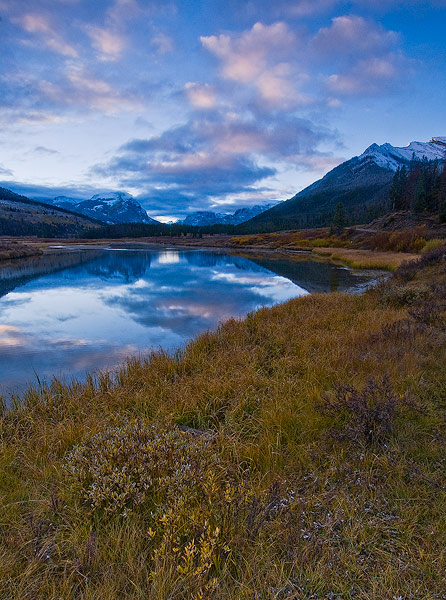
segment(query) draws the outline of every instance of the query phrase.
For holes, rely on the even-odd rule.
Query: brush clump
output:
[[[180,495],[184,492],[200,485],[207,476],[215,455],[209,445],[198,439],[161,424],[146,425],[142,420],[128,422],[121,426],[109,427],[87,439],[83,443],[76,445],[66,458],[65,469],[73,481],[74,487],[84,502],[93,510],[102,510],[108,513],[119,512],[134,508],[150,499],[169,497],[173,494]]]

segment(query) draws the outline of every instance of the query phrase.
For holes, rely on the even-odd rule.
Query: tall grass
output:
[[[388,600],[393,598],[441,600],[446,589],[446,520],[446,485],[444,476],[446,373],[445,258],[439,250],[424,255],[420,264],[402,268],[392,279],[361,296],[313,294],[224,323],[216,332],[202,335],[174,357],[158,352],[143,360],[132,359],[115,375],[90,376],[85,384],[52,382],[52,386],[29,390],[16,409],[3,412],[0,421],[0,598],[7,600],[114,599],[328,599]],[[389,410],[385,420],[367,414],[368,405]],[[369,422],[386,425],[378,437],[366,434]],[[407,412],[399,399],[410,397],[420,409]],[[338,399],[335,412],[321,409],[329,397]],[[348,389],[353,401],[344,405],[339,389]],[[429,322],[423,318],[427,305],[436,307]],[[360,444],[350,432],[361,431]]]
[[[418,260],[417,254],[411,254],[396,252],[373,251],[361,249],[339,248],[330,248],[314,248],[312,252],[320,256],[325,256],[331,259],[340,261],[345,264],[353,268],[364,269],[370,268],[377,269],[381,269],[393,271],[402,265],[403,262],[414,260]]]

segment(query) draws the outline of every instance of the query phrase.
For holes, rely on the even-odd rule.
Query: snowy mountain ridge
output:
[[[421,142],[413,141],[405,147],[393,147],[390,143],[386,143],[379,145],[375,143],[368,147],[358,158],[361,162],[370,161],[387,170],[396,171],[399,166],[406,165],[415,157],[415,159],[421,160],[425,157],[429,160],[446,160],[446,137],[441,136],[439,137],[433,137],[427,142]]]
[[[109,224],[114,224],[136,222],[150,224],[158,224],[158,222],[147,215],[147,213],[133,196],[125,192],[117,191],[119,192],[105,192],[96,194],[87,200],[81,200],[64,196],[59,196],[50,201],[54,205],[94,218]]]
[[[135,202],[137,201],[129,194],[126,192],[117,191],[119,192],[108,192],[96,194],[91,197],[89,201],[100,201],[98,202],[112,205],[119,201],[126,202],[130,201]]]
[[[209,226],[217,224],[237,225],[250,219],[274,206],[277,203],[269,203],[271,204],[259,205],[255,205],[250,207],[246,207],[238,209],[232,214],[216,213],[212,211],[197,211],[189,215],[182,221],[179,222],[182,224],[192,226]]]

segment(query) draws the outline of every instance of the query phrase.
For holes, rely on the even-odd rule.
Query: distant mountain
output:
[[[52,237],[73,237],[99,227],[100,223],[93,219],[62,208],[27,198],[4,188],[0,188],[0,235]]]
[[[421,160],[425,157],[429,160],[446,160],[446,137],[434,137],[428,142],[412,142],[406,147],[395,147],[388,143],[382,145],[372,144],[359,156],[353,158],[337,166],[323,177],[291,198],[254,217],[239,227],[240,231],[271,231],[283,229],[324,226],[329,224],[336,206],[339,202],[343,203],[352,222],[358,222],[380,216],[385,209],[391,184],[395,172],[399,166],[409,165],[412,159]]]
[[[149,217],[138,201],[129,194],[124,192],[105,192],[93,196],[87,200],[81,200],[64,196],[59,196],[51,200],[52,204],[99,220],[107,224],[136,223],[157,224],[159,222]]]
[[[210,211],[197,211],[187,216],[180,224],[203,227],[206,226],[211,226],[216,224],[237,225],[246,221],[274,206],[274,203],[270,204],[260,205],[255,205],[251,207],[241,208],[230,214],[217,213]]]

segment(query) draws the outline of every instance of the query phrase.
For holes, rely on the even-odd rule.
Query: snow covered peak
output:
[[[267,210],[275,205],[275,203],[269,203],[271,204],[260,205],[256,205],[249,207],[245,207],[238,209],[232,214],[217,213],[210,211],[197,211],[187,216],[184,220],[178,222],[186,225],[197,226],[210,226],[216,224],[237,225],[250,219]]]
[[[431,143],[435,143],[442,146],[446,146],[446,137],[436,136],[434,138],[433,136],[430,140]]]
[[[93,195],[90,200],[95,201],[101,201],[102,203],[113,204],[117,202],[124,201],[135,201],[135,199],[129,194],[125,192],[117,191],[119,192],[106,192]]]
[[[429,160],[446,160],[446,137],[436,137],[427,142],[421,142],[413,141],[405,147],[395,147],[388,143],[380,145],[375,143],[368,147],[363,154],[358,157],[360,161],[371,161],[380,167],[392,171],[396,171],[399,166],[406,165],[414,158],[421,160],[425,157]]]
[[[109,224],[128,223],[136,223],[157,224],[158,222],[149,217],[147,213],[133,196],[125,192],[104,192],[96,194],[87,200],[82,200],[64,197],[58,197],[53,200],[52,203],[63,208],[68,208],[71,210]]]
[[[76,204],[81,201],[80,200],[79,198],[75,198],[64,196],[58,196],[52,200],[50,201],[56,205],[60,205],[61,203],[69,205],[72,204]]]

